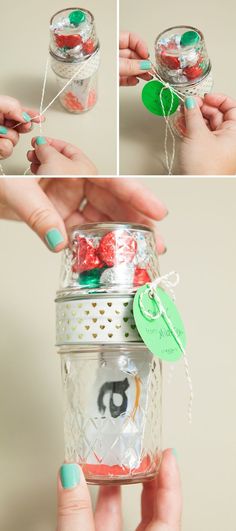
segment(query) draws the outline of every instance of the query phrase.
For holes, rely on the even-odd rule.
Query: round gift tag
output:
[[[159,81],[155,80],[152,80],[145,85],[142,91],[142,101],[145,107],[151,112],[157,115],[162,116],[167,116],[172,114],[176,111],[178,107],[180,102],[178,96],[169,88],[165,87],[165,85]]]
[[[182,356],[183,352],[177,340],[179,339],[184,349],[186,345],[186,337],[183,322],[176,306],[168,294],[159,287],[155,289],[156,298],[151,296],[148,283],[138,289],[134,298],[133,313],[136,326],[141,337],[146,345],[153,354],[166,361],[175,362]]]

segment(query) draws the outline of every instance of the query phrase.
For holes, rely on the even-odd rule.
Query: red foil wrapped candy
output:
[[[106,265],[111,266],[118,265],[122,263],[128,263],[132,261],[136,253],[137,249],[137,242],[128,232],[124,231],[119,233],[115,232],[111,232],[107,234],[101,239],[100,244],[98,249],[98,253],[100,258]]]
[[[97,253],[97,249],[93,247],[92,243],[85,238],[81,237],[78,237],[77,242],[77,248],[75,252],[76,261],[73,267],[73,271],[82,273],[82,272],[91,270],[93,269],[102,267],[104,265],[100,259]]]

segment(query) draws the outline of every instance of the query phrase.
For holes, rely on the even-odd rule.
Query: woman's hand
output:
[[[42,137],[33,137],[32,142],[33,150],[28,151],[27,156],[28,159],[31,163],[31,172],[36,175],[81,175],[85,176],[96,175],[97,171],[95,166],[79,148],[60,140]]]
[[[8,96],[0,96],[0,159],[5,159],[11,156],[14,148],[19,140],[19,135],[23,133],[27,133],[31,131],[33,126],[33,122],[39,123],[40,119],[38,111],[23,107],[21,105],[16,99]]]
[[[55,252],[60,251],[68,245],[67,229],[75,225],[91,222],[110,221],[124,221],[145,224],[151,226],[156,233],[158,253],[165,253],[165,246],[161,237],[157,232],[155,221],[160,221],[166,216],[168,212],[164,204],[154,197],[152,193],[147,190],[133,179],[113,178],[53,178],[24,178],[16,179],[4,178],[0,179],[0,218],[24,221],[33,229],[47,246]],[[84,202],[84,208],[80,208]]]
[[[58,479],[58,500],[57,523],[57,531],[112,531],[122,531],[121,492],[119,487],[100,487],[95,513],[93,514],[89,491],[83,474],[79,466],[75,464],[65,464],[61,467]],[[182,501],[180,480],[178,468],[173,452],[169,449],[164,452],[160,470],[157,478],[144,484],[143,488],[141,504],[141,521],[136,531],[180,531],[180,526],[182,506]]]
[[[181,168],[184,174],[189,175],[193,174],[204,175],[218,174],[223,175],[234,175],[236,172],[236,101],[222,94],[212,94],[208,93],[203,99],[190,97],[185,99],[184,114],[179,122],[179,128],[183,135],[180,155],[181,159]]]
[[[147,81],[153,78],[148,72],[153,69],[151,63],[149,60],[149,54],[147,46],[136,34],[127,32],[122,32],[120,35],[119,45],[120,53],[120,85],[125,86],[133,86],[139,83],[139,78],[143,79]]]

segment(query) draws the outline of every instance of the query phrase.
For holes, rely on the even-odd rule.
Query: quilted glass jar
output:
[[[62,105],[67,111],[75,113],[80,113],[91,109],[95,104],[97,100],[97,85],[98,71],[100,60],[100,49],[95,27],[93,15],[87,10],[83,8],[69,8],[58,12],[52,18],[50,22],[50,46],[51,66],[56,76],[59,91],[63,90],[59,97]]]
[[[56,301],[56,341],[61,359],[64,401],[65,461],[77,462],[83,469],[87,482],[97,484],[120,484],[141,482],[154,477],[157,473],[161,457],[161,361],[153,356],[143,343],[136,327],[133,315],[133,298],[138,287],[158,276],[158,261],[154,234],[148,227],[132,224],[110,223],[98,223],[73,228],[70,233],[70,248],[65,252],[62,267],[62,278]],[[108,272],[105,280],[100,278],[104,272]],[[127,274],[127,267],[132,269],[132,274]]]
[[[120,484],[141,482],[154,477],[157,473],[161,457],[161,364],[142,344],[112,345],[106,344],[99,346],[75,346],[69,349],[65,347],[60,349],[64,398],[64,412],[65,458],[66,462],[76,462],[81,466],[88,482],[96,484]]]
[[[64,253],[61,273],[60,290],[66,297],[68,289],[70,294],[115,292],[134,293],[138,287],[156,278],[159,270],[155,236],[153,231],[148,227],[143,225],[124,223],[94,223],[71,229],[69,234],[70,246]]]
[[[211,63],[209,58],[203,33],[199,30],[191,26],[176,26],[167,29],[157,36],[155,43],[155,53],[157,70],[161,78],[166,82],[170,84],[177,93],[184,98],[191,96],[198,96],[203,97],[212,90],[213,84],[212,70]],[[180,108],[171,117],[172,126],[178,134],[184,134],[183,117]]]

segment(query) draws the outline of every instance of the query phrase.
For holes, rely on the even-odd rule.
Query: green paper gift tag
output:
[[[173,114],[177,109],[180,103],[180,101],[178,97],[170,88],[166,88],[162,91],[165,86],[161,81],[153,80],[145,84],[142,91],[142,101],[145,107],[151,112],[157,115],[162,116],[167,116]],[[160,98],[160,96],[161,90],[162,94]],[[162,98],[162,104],[160,103]],[[171,101],[173,97],[173,102]]]
[[[155,291],[161,302],[161,304],[149,294],[148,286],[147,284],[138,289],[134,298],[133,311],[134,319],[139,333],[143,341],[152,353],[163,360],[173,362],[178,360],[183,354],[182,350],[166,318],[165,313],[170,321],[176,334],[185,350],[186,344],[186,337],[183,323],[181,317],[175,304],[168,294],[158,286]],[[159,318],[153,318],[159,313]],[[165,309],[162,311],[161,305]]]

